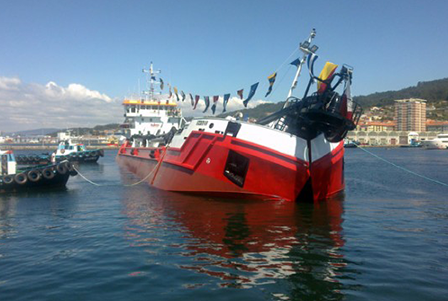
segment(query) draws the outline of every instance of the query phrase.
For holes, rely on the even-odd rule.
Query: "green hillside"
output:
[[[448,120],[448,78],[443,79],[425,82],[420,82],[415,86],[413,86],[396,91],[379,92],[363,96],[358,96],[354,97],[354,100],[360,103],[365,110],[373,106],[390,108],[394,104],[394,100],[412,98],[419,98],[427,100],[428,106],[436,108],[432,111],[428,111],[428,117],[438,120]],[[259,119],[282,108],[284,102],[280,102],[276,103],[269,103],[263,104],[251,109],[237,110],[250,118]],[[224,117],[235,114],[235,111],[219,115],[220,117]]]
[[[399,99],[418,98],[427,100],[428,104],[433,102],[448,101],[448,78],[425,82],[420,82],[415,86],[413,86],[396,91],[379,92],[364,96],[357,96],[353,99],[357,101],[364,107],[392,105],[394,101]]]

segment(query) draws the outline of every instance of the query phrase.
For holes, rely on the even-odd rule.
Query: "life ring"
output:
[[[13,183],[14,182],[14,178],[13,177],[9,175],[5,175],[4,177],[3,175],[3,183],[7,185],[9,185]]]
[[[30,171],[29,171],[27,175],[29,181],[30,180],[32,182],[38,182],[40,180],[41,176],[40,172],[36,170],[32,170]]]
[[[26,174],[22,173],[19,173],[14,176],[14,178],[15,182],[20,185],[22,185],[26,184],[27,180],[28,180]]]
[[[64,166],[66,165],[61,163],[57,165],[56,168],[57,172],[62,175],[66,174],[67,172],[68,171],[66,166]]]
[[[55,175],[52,169],[50,168],[46,168],[42,170],[42,175],[45,179],[50,180],[54,178],[55,176]]]

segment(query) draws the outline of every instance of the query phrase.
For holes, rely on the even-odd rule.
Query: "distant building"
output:
[[[443,121],[427,120],[426,125],[427,131],[432,131],[444,133],[448,133],[448,121]]]
[[[395,113],[396,131],[409,131],[422,132],[426,131],[426,100],[421,99],[417,99],[411,98],[412,99],[395,100]]]
[[[396,123],[394,122],[390,122],[370,121],[366,121],[364,122],[360,121],[358,125],[357,130],[362,131],[373,132],[392,131],[396,128]]]

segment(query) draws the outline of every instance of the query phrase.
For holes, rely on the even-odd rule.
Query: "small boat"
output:
[[[359,143],[359,142],[351,140],[344,140],[344,148],[354,148],[358,147]]]
[[[448,149],[448,134],[446,133],[441,133],[443,134],[438,134],[436,138],[431,140],[425,140],[421,141],[421,146],[427,149]]]
[[[55,161],[58,162],[66,160],[73,162],[89,162],[93,163],[97,161],[101,155],[102,158],[104,155],[104,149],[99,149],[87,150],[84,144],[74,143],[69,139],[59,143],[58,148],[55,153]]]
[[[77,173],[71,162],[65,161],[55,164],[40,165],[36,166],[21,168],[18,169],[14,154],[10,151],[0,151],[0,193],[5,192],[18,192],[25,191],[48,188],[63,187],[65,186],[70,176],[76,175]]]
[[[282,109],[253,123],[243,121],[236,118],[220,118],[212,117],[196,118],[178,129],[175,128],[164,134],[132,136],[121,146],[117,155],[117,162],[154,187],[169,191],[226,198],[298,201],[316,201],[326,199],[344,190],[344,152],[343,141],[349,130],[355,129],[362,112],[361,107],[351,98],[350,91],[353,69],[345,65],[336,73],[337,65],[327,62],[319,76],[314,76],[313,69],[317,47],[309,45],[316,34],[314,30],[308,39],[299,45],[299,49],[303,52],[303,56],[298,58],[297,71],[286,100]],[[303,65],[308,65],[310,77],[308,85],[302,98],[292,96]],[[317,92],[309,93],[311,86],[314,82],[318,83]]]

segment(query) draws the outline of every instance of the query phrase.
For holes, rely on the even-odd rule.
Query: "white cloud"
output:
[[[66,87],[60,86],[56,83],[51,81],[45,85],[30,83],[22,83],[20,79],[16,77],[0,77],[0,131],[4,131],[9,132],[43,127],[48,128],[52,127],[59,128],[79,126],[92,126],[122,121],[123,111],[120,99],[114,99],[105,94],[90,89],[80,84],[74,83],[70,84]]]
[[[17,92],[19,85],[20,87],[21,82],[19,78],[13,77],[14,78],[2,77],[0,75],[0,90],[16,90]]]
[[[0,77],[0,131],[8,132],[40,128],[62,128],[82,126],[90,127],[101,124],[114,123],[119,123],[123,121],[123,114],[122,99],[112,98],[105,94],[95,90],[91,90],[81,84],[73,83],[66,87],[60,86],[56,83],[51,81],[44,85],[33,83],[23,83],[18,77]],[[213,104],[213,97],[210,97],[210,108],[204,114],[205,104],[202,96],[195,111],[192,106],[188,94],[184,102],[179,101],[178,105],[182,110],[184,117],[212,116],[211,108]],[[244,109],[243,101],[237,97],[231,97],[227,105],[227,112],[235,111]],[[219,96],[215,115],[221,114],[223,109],[223,97]],[[269,102],[264,100],[251,100],[248,104],[248,108],[252,108],[260,104]],[[158,95],[161,99],[166,100],[169,95]]]
[[[207,116],[212,115],[211,108],[213,104],[213,100],[210,96],[210,105],[207,112],[203,113],[206,106],[203,97],[199,100],[196,110],[193,110],[189,96],[187,96],[184,102],[179,102],[178,104],[181,109],[184,117],[190,117]],[[228,102],[226,109],[226,112],[230,112],[245,109],[243,102],[239,97],[231,97]],[[224,97],[220,96],[217,102],[215,115],[221,114],[223,110],[223,98]],[[269,101],[261,100],[251,100],[248,104],[247,108],[253,108],[261,104],[265,103],[269,103]]]

